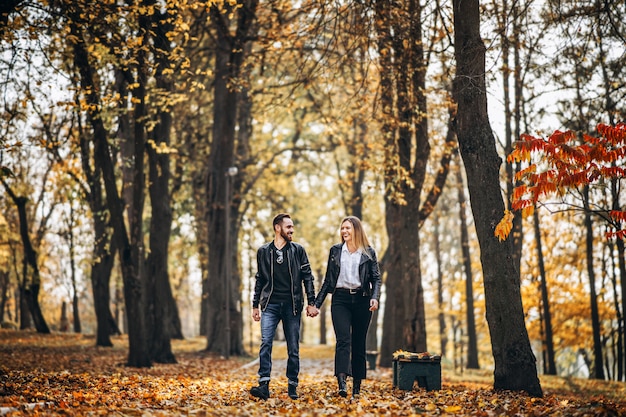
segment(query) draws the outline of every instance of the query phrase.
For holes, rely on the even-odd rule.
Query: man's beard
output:
[[[283,229],[281,227],[281,231],[280,235],[287,241],[292,241],[292,234],[289,234],[285,233]]]

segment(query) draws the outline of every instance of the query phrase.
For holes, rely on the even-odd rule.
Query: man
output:
[[[252,303],[252,318],[256,321],[261,321],[261,342],[259,354],[259,385],[251,388],[250,392],[252,396],[266,400],[270,395],[269,386],[272,362],[272,346],[278,322],[282,321],[287,347],[288,358],[286,372],[288,380],[288,394],[291,399],[298,399],[297,391],[299,368],[299,340],[302,310],[304,305],[303,284],[307,299],[306,316],[315,317],[318,313],[315,303],[314,279],[306,251],[300,244],[293,242],[294,224],[289,214],[282,213],[273,218],[274,240],[260,247],[257,252],[257,261],[258,267]]]

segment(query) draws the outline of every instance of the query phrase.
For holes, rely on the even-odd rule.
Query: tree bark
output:
[[[67,5],[70,29],[74,43],[74,62],[79,72],[81,87],[86,97],[86,102],[90,105],[87,115],[93,131],[95,163],[99,166],[106,192],[106,199],[112,225],[115,230],[113,235],[117,240],[116,245],[119,251],[123,279],[129,340],[129,352],[127,365],[137,367],[149,367],[151,363],[146,335],[144,302],[145,290],[140,273],[138,252],[141,253],[141,215],[140,204],[143,200],[143,161],[144,143],[136,143],[134,164],[137,170],[134,185],[135,189],[132,209],[129,218],[130,228],[133,238],[131,243],[124,219],[124,205],[117,188],[117,181],[106,129],[99,111],[102,107],[99,98],[97,85],[94,81],[94,71],[89,62],[89,58],[80,27],[80,12]],[[142,138],[136,138],[137,142]]]
[[[467,357],[467,362],[466,367],[469,369],[479,369],[477,338],[475,320],[473,285],[473,275],[471,258],[469,246],[469,234],[467,225],[465,189],[460,163],[457,170],[457,191],[459,206],[459,216],[463,270],[465,274],[466,304],[466,323],[468,340]]]
[[[231,178],[233,186],[226,202],[226,177],[228,169],[235,164],[235,147],[237,128],[244,129],[248,128],[249,120],[244,123],[238,119],[238,113],[245,102],[235,88],[242,73],[242,64],[248,50],[247,45],[255,28],[257,0],[245,0],[239,9],[233,10],[237,19],[237,27],[235,33],[231,36],[229,13],[223,13],[218,5],[211,6],[211,21],[216,30],[216,47],[214,97],[213,138],[208,164],[207,190],[208,208],[207,218],[208,228],[208,263],[206,325],[207,350],[227,355],[239,355],[243,353],[241,312],[236,308],[238,299],[235,295],[239,280],[238,274],[232,272],[237,271],[235,250],[226,251],[226,241],[230,242],[231,248],[236,248],[238,225],[238,198],[241,182],[235,178]],[[230,219],[228,227],[231,232],[229,236],[225,235],[226,218]],[[230,275],[226,277],[226,271],[231,271]],[[228,217],[225,210],[230,210]],[[232,263],[227,268],[226,262]],[[227,257],[229,251],[231,256]]]
[[[76,269],[74,241],[74,236],[72,228],[74,221],[72,220],[69,222],[68,235],[70,264],[70,269],[72,289],[72,303],[73,325],[74,333],[81,333],[82,329],[80,317],[78,289],[76,278]],[[74,211],[70,206],[70,220],[73,219]]]
[[[9,297],[9,271],[0,270],[0,324],[5,321],[5,310]]]
[[[149,171],[149,190],[151,207],[150,232],[149,238],[150,250],[146,262],[146,277],[148,288],[147,294],[150,350],[152,359],[159,363],[177,363],[171,347],[171,337],[182,338],[181,323],[169,279],[168,268],[168,252],[172,223],[172,214],[170,192],[170,165],[169,148],[172,123],[171,109],[165,103],[162,108],[157,109],[157,123],[153,131],[153,144],[149,144],[147,148]],[[161,13],[156,11],[148,22],[150,26],[144,28],[153,40],[153,52],[156,62],[155,76],[158,95],[173,92],[173,84],[163,72],[170,68],[169,53],[171,48],[166,37],[171,25]],[[164,147],[166,151],[157,151]]]
[[[617,295],[618,291],[614,290],[616,303],[615,308],[617,313],[618,327],[618,339],[617,343],[618,347],[617,358],[617,364],[618,368],[616,380],[623,381],[626,374],[626,264],[625,255],[626,251],[625,247],[624,240],[620,239],[616,239],[616,256],[618,260],[618,264],[621,299],[621,313],[620,310],[619,298]],[[619,210],[620,204],[618,196],[620,187],[617,180],[613,180],[611,184],[611,193],[613,197],[613,209]]]
[[[493,233],[504,212],[504,205],[499,180],[500,159],[495,146],[495,139],[488,119],[485,73],[485,47],[479,34],[480,20],[478,0],[453,0],[455,39],[455,53],[457,69],[453,90],[458,107],[457,116],[457,135],[466,171],[471,204],[480,248],[483,270],[487,321],[490,329],[493,355],[495,363],[494,388],[500,390],[523,390],[533,396],[543,396],[537,373],[535,356],[532,351],[524,320],[524,313],[521,299],[519,270],[515,269],[515,259],[511,240],[500,242]]]
[[[111,297],[110,292],[110,279],[114,264],[118,239],[112,236],[115,231],[111,232],[112,226],[109,219],[105,214],[107,210],[102,187],[102,172],[98,164],[92,163],[95,159],[90,142],[87,138],[87,133],[80,133],[79,140],[82,168],[87,182],[84,189],[92,215],[94,235],[93,254],[93,262],[90,276],[97,324],[96,337],[96,346],[109,347],[113,346],[110,336],[114,334],[122,334],[110,308]],[[123,97],[125,85],[119,71],[117,70],[115,88]],[[76,117],[80,132],[84,132],[81,117]],[[77,93],[75,101],[76,108],[80,108],[80,98]]]
[[[420,352],[427,351],[427,341],[420,260],[420,245],[419,238],[421,193],[425,178],[430,148],[428,137],[428,121],[424,91],[426,65],[424,61],[421,30],[421,7],[418,1],[409,1],[405,11],[385,0],[380,0],[375,3],[378,37],[378,47],[381,54],[381,89],[383,113],[383,134],[387,143],[385,151],[385,180],[387,191],[385,197],[386,214],[385,220],[390,240],[386,255],[386,298],[381,349],[380,366],[387,367],[391,365],[392,353],[398,349]],[[400,16],[392,18],[392,10]]]
[[[88,186],[87,197],[91,211],[94,230],[93,261],[90,274],[95,312],[97,324],[96,337],[96,345],[106,347],[113,346],[110,336],[114,334],[121,334],[120,330],[112,317],[110,306],[110,279],[117,248],[117,239],[112,239],[109,230],[110,224],[105,215],[106,209],[103,199],[101,180],[101,172],[98,166],[91,166],[93,156],[90,151],[90,146],[82,133],[79,138],[83,171],[86,177]],[[83,131],[81,126],[79,131]]]
[[[40,287],[40,277],[38,265],[37,254],[32,245],[29,230],[26,206],[28,201],[27,197],[17,196],[1,176],[0,179],[7,193],[13,201],[16,206],[18,212],[20,228],[20,236],[22,241],[23,253],[23,285],[20,289],[21,298],[25,303],[35,326],[37,332],[47,334],[50,330],[44,317],[40,307],[38,298]],[[29,319],[24,322],[29,324]]]
[[[550,375],[557,375],[553,337],[552,320],[548,290],[547,279],[545,268],[542,246],[542,240],[538,211],[535,207],[534,216],[534,229],[537,251],[537,255],[540,278],[540,282],[542,306],[542,313],[544,324],[544,334],[545,338],[544,343],[545,360],[544,373]]]
[[[436,261],[437,279],[437,295],[438,317],[440,345],[440,354],[442,357],[446,357],[448,339],[444,303],[444,285],[441,254],[440,233],[440,218],[436,213],[434,217],[433,243]]]
[[[589,203],[589,187],[587,184],[583,190],[583,202],[585,207],[584,216],[587,270],[589,281],[589,291],[593,340],[593,367],[590,374],[591,377],[597,379],[605,379],[602,351],[601,328],[596,288],[595,271],[593,265],[593,231],[592,212]]]
[[[507,0],[502,0],[501,8],[497,10],[498,30],[501,40],[502,73],[504,120],[504,154],[509,155],[513,149],[513,124],[514,120],[511,105],[510,83],[512,74],[510,60],[511,41],[509,39],[508,29],[511,24],[515,36],[519,36],[518,17],[515,6],[509,7]],[[513,225],[510,235],[513,242],[513,257],[516,269],[520,270],[522,250],[523,225],[521,216],[514,216]],[[515,183],[514,177],[517,170],[515,164],[505,164],[506,179],[506,201],[511,201]],[[518,79],[520,70],[516,65],[514,75],[514,94],[516,127],[519,128],[519,96],[522,92],[518,90]],[[512,45],[516,58],[519,53],[520,44],[515,42]],[[500,1],[496,0],[493,5],[498,7]],[[512,24],[508,22],[511,15]],[[519,137],[518,131],[515,137]]]
[[[122,333],[114,320],[111,320],[112,314],[110,308],[110,283],[111,273],[113,269],[118,239],[111,237],[109,230],[110,224],[104,215],[105,209],[103,202],[99,173],[91,181],[90,204],[94,226],[94,234],[95,240],[93,248],[94,260],[91,270],[91,280],[95,311],[97,323],[96,346],[113,347],[110,335]],[[89,163],[89,154],[86,161],[83,157],[83,164]],[[84,149],[88,149],[87,142]]]

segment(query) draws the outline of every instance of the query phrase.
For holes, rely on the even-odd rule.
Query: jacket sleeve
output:
[[[261,273],[262,266],[261,262],[263,262],[262,257],[262,251],[260,247],[257,251],[257,271],[255,275],[255,283],[253,296],[252,303],[252,308],[258,308],[260,301],[260,296],[262,289],[267,282],[267,277],[264,277]]]
[[[331,290],[331,275],[330,277],[332,254],[332,247],[329,254],[327,266],[324,280],[320,290],[317,295],[315,299],[315,306],[319,309],[325,300],[326,296]]]
[[[308,305],[313,305],[315,302],[314,275],[313,277],[311,266],[308,257],[304,248],[302,248],[301,251],[300,268],[300,272],[304,286]]]
[[[369,274],[372,287],[372,293],[371,298],[378,300],[380,299],[381,281],[381,276],[379,264],[375,250],[370,246],[369,250],[372,261],[370,264],[370,272]]]

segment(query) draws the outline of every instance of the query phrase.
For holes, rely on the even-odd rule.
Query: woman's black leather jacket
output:
[[[359,276],[361,283],[361,288],[363,295],[379,301],[380,297],[381,281],[380,270],[375,251],[371,246],[366,249],[369,256],[362,252],[359,267]],[[330,250],[326,272],[323,284],[316,298],[315,305],[318,309],[322,305],[328,293],[333,293],[335,290],[340,271],[341,261],[341,254],[343,243],[339,243],[332,246]]]
[[[288,242],[282,250],[285,252],[285,260],[288,263],[291,281],[291,289],[293,310],[294,316],[302,311],[304,305],[303,284],[304,283],[308,305],[313,305],[315,301],[314,279],[306,252],[302,245],[294,242]],[[262,312],[266,308],[271,296],[273,289],[273,270],[275,251],[271,250],[271,241],[258,248],[257,259],[258,270],[254,279],[256,279],[252,303],[253,308],[261,308]]]

